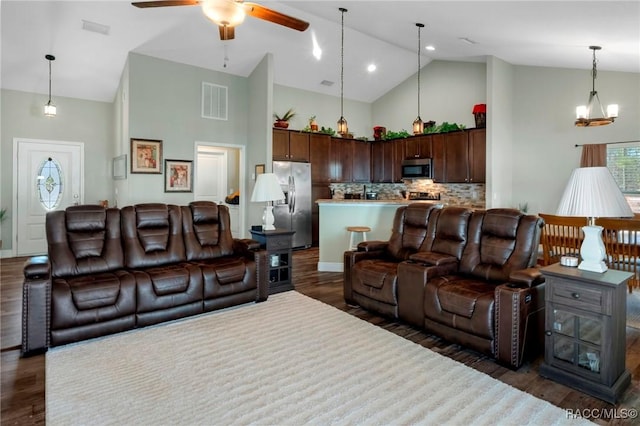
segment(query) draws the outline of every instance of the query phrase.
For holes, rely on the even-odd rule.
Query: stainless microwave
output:
[[[414,159],[409,159],[403,160],[401,164],[402,170],[402,178],[421,179],[419,178],[429,179],[433,179],[432,168],[432,158],[416,158]]]

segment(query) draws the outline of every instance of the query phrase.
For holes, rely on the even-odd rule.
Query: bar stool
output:
[[[366,233],[371,231],[371,228],[367,226],[349,226],[346,228],[350,235],[349,250],[357,250],[357,244],[355,241],[355,233],[362,233],[362,241],[367,241]]]

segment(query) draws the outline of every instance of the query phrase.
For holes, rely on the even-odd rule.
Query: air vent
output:
[[[211,83],[203,82],[202,85],[202,103],[201,112],[202,118],[224,120],[228,119],[227,109],[228,109],[228,87]]]
[[[329,86],[329,87],[333,85],[334,83],[334,82],[326,80],[322,80],[320,84],[325,86]]]
[[[105,35],[108,35],[110,31],[110,26],[97,23],[85,20],[82,20],[82,29],[88,31],[97,33]]]

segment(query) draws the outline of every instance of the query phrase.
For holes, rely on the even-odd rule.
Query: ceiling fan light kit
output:
[[[598,126],[607,125],[613,123],[618,116],[618,104],[611,104],[607,106],[606,115],[601,103],[597,92],[595,89],[595,80],[597,76],[596,59],[596,51],[602,48],[599,46],[588,46],[593,51],[592,74],[592,89],[589,96],[588,104],[576,107],[576,117],[575,126],[579,127]]]
[[[202,3],[202,8],[203,12],[211,21],[220,26],[229,26],[233,27],[240,24],[244,21],[246,15],[241,3],[230,0],[204,0]]]
[[[246,2],[242,0],[157,0],[153,1],[132,2],[132,5],[139,8],[148,8],[178,6],[193,6],[201,4],[203,12],[207,18],[219,26],[220,39],[224,41],[234,39],[235,35],[234,27],[241,24],[247,15],[274,23],[299,31],[304,31],[310,26],[308,22],[289,16],[260,5],[256,3]]]

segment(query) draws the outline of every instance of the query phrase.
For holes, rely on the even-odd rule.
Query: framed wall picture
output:
[[[127,175],[126,160],[127,155],[123,154],[113,159],[112,167],[112,171],[113,179],[118,180],[126,179]]]
[[[137,139],[131,138],[131,173],[162,174],[162,140]]]
[[[192,183],[193,179],[193,174],[192,161],[188,160],[171,160],[167,159],[165,162],[165,192],[193,192],[193,187]]]
[[[255,166],[255,180],[257,180],[258,176],[265,173],[265,164],[258,164],[256,165]]]

